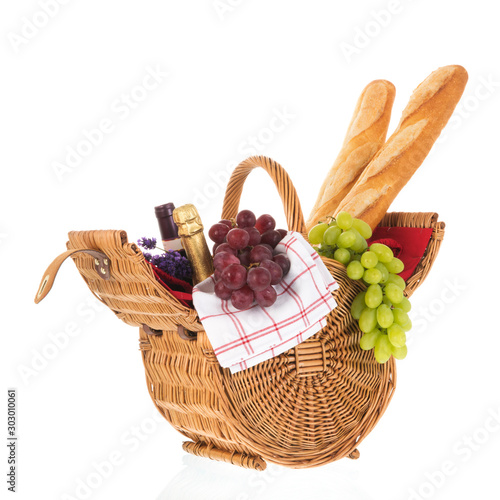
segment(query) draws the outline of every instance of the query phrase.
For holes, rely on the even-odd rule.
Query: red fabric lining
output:
[[[190,308],[193,308],[192,299],[192,292],[193,288],[191,284],[188,283],[172,276],[147,261],[151,267],[158,282],[164,286],[170,294],[178,300],[183,305]]]
[[[432,232],[432,228],[389,227],[377,227],[374,231],[372,237],[368,240],[368,244],[381,243],[390,247],[393,251],[395,256],[404,262],[405,267],[403,271],[399,274],[405,281],[411,277],[422,258],[427,248]]]

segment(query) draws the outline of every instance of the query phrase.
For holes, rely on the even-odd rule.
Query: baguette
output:
[[[336,212],[347,211],[354,217],[362,219],[373,228],[377,226],[396,196],[420,166],[451,116],[464,90],[468,77],[466,70],[460,66],[455,65],[440,68],[434,72],[416,88],[403,112],[401,120],[396,130],[364,171],[352,189],[339,205]]]
[[[366,86],[359,98],[340,153],[324,181],[306,226],[307,231],[319,221],[333,215],[338,205],[345,197],[353,187],[361,173],[385,142],[395,95],[395,88],[393,84],[384,80],[376,80]]]

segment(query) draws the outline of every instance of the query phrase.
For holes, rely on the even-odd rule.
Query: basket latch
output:
[[[320,340],[309,340],[299,344],[294,348],[295,354],[295,359],[297,374],[299,376],[309,376],[324,372],[326,368],[327,363],[326,363],[324,346]]]

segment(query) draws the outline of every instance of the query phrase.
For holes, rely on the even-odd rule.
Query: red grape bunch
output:
[[[255,302],[263,307],[269,307],[275,303],[277,296],[276,289],[272,286],[279,284],[284,276],[289,272],[290,262],[286,254],[278,252],[274,249],[288,232],[282,229],[275,230],[276,223],[273,217],[267,214],[262,215],[258,218],[249,210],[241,210],[235,220],[222,220],[210,228],[209,237],[215,242],[214,249],[214,263],[215,293],[217,297],[226,300],[231,300],[232,305],[239,310],[249,309]]]

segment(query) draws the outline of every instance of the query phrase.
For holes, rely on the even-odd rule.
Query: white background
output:
[[[392,0],[345,2],[276,0],[132,1],[47,1],[50,18],[42,11],[41,1],[2,2],[0,15],[2,76],[0,80],[1,176],[0,254],[2,265],[2,431],[5,436],[6,387],[18,388],[18,498],[168,499],[339,498],[356,499],[497,498],[500,434],[498,293],[496,259],[498,244],[498,160],[500,85],[498,13],[492,1]],[[447,64],[463,64],[470,76],[462,102],[439,143],[390,208],[395,211],[437,211],[447,224],[447,234],[433,271],[413,298],[413,328],[408,359],[398,363],[398,389],[384,417],[360,447],[359,461],[344,460],[316,469],[295,471],[273,466],[261,474],[186,456],[180,447],[184,438],[163,421],[152,420],[157,415],[146,389],[136,330],[118,321],[108,309],[91,310],[92,297],[71,261],[65,264],[49,297],[37,307],[32,303],[43,270],[64,249],[68,230],[126,229],[130,240],[158,234],[153,206],[170,201],[197,204],[207,227],[219,219],[227,170],[253,152],[270,156],[285,167],[295,182],[306,216],[339,149],[358,96],[367,83],[380,77],[392,81],[397,89],[391,131],[415,87],[434,69]],[[284,223],[280,202],[273,186],[261,172],[254,172],[246,185],[242,207],[275,214]],[[53,167],[105,120],[108,132],[80,163],[58,177]],[[290,116],[272,137],[265,131],[278,111]],[[53,335],[77,327],[64,348],[54,350]],[[120,458],[107,477],[96,476],[96,465],[111,458]],[[158,72],[156,88],[138,89],[150,69]],[[6,471],[7,449],[2,445],[1,470]],[[258,150],[251,151],[249,136],[259,137]],[[129,94],[141,100],[123,105]],[[90,480],[92,487],[86,494],[81,484]],[[7,485],[2,479],[1,495],[7,497]]]

